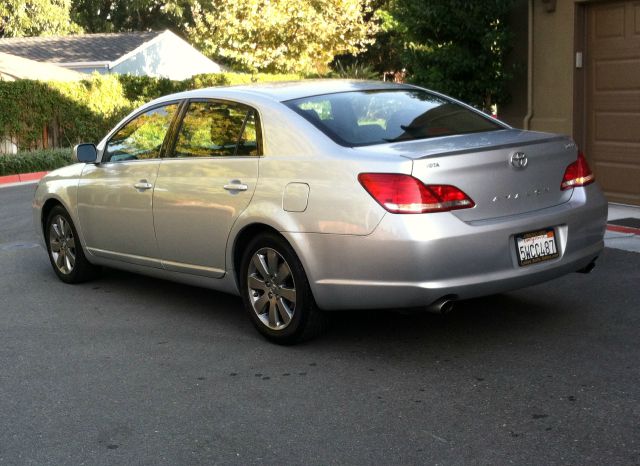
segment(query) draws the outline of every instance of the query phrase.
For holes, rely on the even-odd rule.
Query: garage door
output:
[[[586,155],[610,201],[631,204],[640,205],[640,1],[596,3],[588,6],[587,23],[587,50],[586,116],[587,138]]]

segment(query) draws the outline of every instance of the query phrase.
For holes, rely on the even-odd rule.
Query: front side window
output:
[[[423,90],[415,89],[400,89],[398,90],[354,91],[307,97],[285,102],[286,105],[304,117],[339,144],[346,146],[361,146],[478,132],[498,130],[505,128],[490,118],[475,112],[461,105]]]
[[[152,109],[134,118],[114,134],[107,144],[104,161],[109,162],[125,161],[158,158],[164,140],[178,107],[176,103]]]
[[[202,102],[196,101],[190,103],[181,125],[178,135],[174,152],[174,157],[203,157],[249,155],[258,155],[257,134],[255,111],[244,105],[219,102]]]

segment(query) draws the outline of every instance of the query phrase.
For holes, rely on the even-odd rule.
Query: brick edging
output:
[[[629,234],[640,235],[640,229],[638,228],[628,227],[617,225],[612,224],[608,224],[607,226],[607,230],[610,231],[621,233],[625,233]]]
[[[48,171],[43,171],[39,172],[35,172],[19,174],[3,176],[0,176],[0,185],[5,184],[16,183],[41,180],[40,179],[49,172]]]

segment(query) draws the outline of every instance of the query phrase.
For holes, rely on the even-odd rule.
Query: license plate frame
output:
[[[514,240],[516,251],[516,255],[519,267],[524,267],[555,259],[559,257],[555,230],[552,226],[542,229],[520,233],[514,235]]]

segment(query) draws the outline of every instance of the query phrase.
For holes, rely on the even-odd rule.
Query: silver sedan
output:
[[[82,143],[73,150],[78,163],[50,173],[39,184],[33,201],[35,222],[46,246],[54,272],[67,284],[94,278],[102,265],[241,295],[253,324],[265,336],[278,343],[292,343],[315,336],[324,326],[327,311],[340,309],[407,308],[449,309],[454,301],[533,285],[574,271],[590,271],[603,246],[607,204],[585,159],[570,137],[515,129],[449,97],[417,87],[376,82],[323,80],[252,86],[204,89],[166,96],[146,104],[122,120],[97,146]]]

